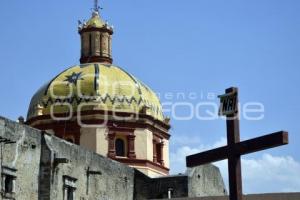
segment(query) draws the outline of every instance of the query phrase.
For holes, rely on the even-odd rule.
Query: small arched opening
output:
[[[117,140],[116,138],[115,144],[116,152],[116,156],[123,157],[127,156],[125,154],[125,143],[123,139],[118,138]]]

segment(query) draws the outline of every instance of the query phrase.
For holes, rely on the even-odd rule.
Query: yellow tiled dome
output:
[[[85,27],[88,28],[101,28],[105,26],[106,24],[101,17],[100,17],[98,13],[94,13],[91,19],[88,19],[90,20],[86,22]]]
[[[92,110],[101,110],[132,113],[139,113],[142,109],[147,108],[145,113],[163,122],[163,116],[161,104],[156,94],[147,86],[130,74],[125,71],[121,68],[113,65],[109,65],[101,63],[88,63],[90,64],[85,64],[74,66],[61,73],[52,80],[39,89],[36,94],[32,97],[27,117],[27,121],[37,116],[50,115],[51,109],[54,114],[61,114],[73,112]]]

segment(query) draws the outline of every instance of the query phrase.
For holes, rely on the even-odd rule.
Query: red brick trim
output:
[[[135,138],[136,136],[132,133],[128,135],[127,134],[128,146],[128,158],[133,159],[137,158],[136,157],[135,148]]]
[[[81,57],[80,59],[80,63],[82,64],[89,63],[96,63],[94,62],[105,63],[111,64],[113,63],[113,59],[109,57],[97,56],[89,56],[85,57]]]
[[[155,119],[151,116],[147,115],[139,114],[139,120],[133,121],[109,120],[107,120],[107,125],[109,129],[127,132],[127,131],[131,132],[133,130],[137,128],[146,128],[152,131],[157,137],[162,138],[169,139],[171,135],[167,132],[170,128],[170,125],[163,122]],[[56,126],[61,126],[66,124],[75,127],[79,127],[75,117],[74,121],[53,121],[50,115],[43,115],[41,116],[37,116],[26,121],[26,124],[43,130],[52,129]],[[80,116],[98,115],[96,114],[103,115],[107,115],[108,117],[114,113],[111,111],[104,111],[96,110],[94,111],[82,111]],[[100,124],[104,121],[100,119],[90,119],[88,120],[83,120],[84,123],[89,124]],[[115,115],[122,117],[128,117],[133,115],[135,118],[138,114],[133,113],[117,112],[116,111]],[[56,114],[56,117],[64,117],[66,114]],[[38,122],[40,122],[40,125],[33,125]],[[51,122],[43,122],[43,120],[48,120]],[[76,112],[74,112],[73,116],[77,116]]]
[[[81,34],[85,32],[93,32],[97,31],[102,32],[106,32],[110,34],[111,35],[113,34],[113,30],[112,29],[104,28],[106,27],[100,28],[91,27],[89,28],[85,28],[79,31],[79,34]]]
[[[115,142],[116,134],[111,132],[108,134],[108,154],[107,156],[111,158],[115,158],[116,154],[115,147]]]

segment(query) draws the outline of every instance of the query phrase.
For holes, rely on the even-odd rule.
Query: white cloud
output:
[[[277,191],[282,192],[291,192],[300,191],[300,163],[295,160],[290,156],[284,156],[280,157],[267,154],[263,154],[262,158],[256,159],[242,159],[243,169],[243,179],[245,183],[245,187],[250,191],[269,192],[273,192]]]
[[[251,158],[253,159],[243,158],[242,161],[243,185],[244,193],[255,193],[278,192],[300,192],[300,163],[296,161],[293,157],[289,156],[274,156],[270,154],[263,154],[260,158]],[[177,147],[174,152],[171,152],[171,173],[174,174],[181,173],[185,171],[185,157],[189,155],[210,149],[225,145],[226,143],[226,138],[222,138],[211,145],[201,145],[196,148],[191,148],[187,145],[179,146],[176,145]],[[228,182],[227,161],[221,161],[221,162],[214,163],[219,167],[226,184]]]
[[[190,155],[214,148],[216,148],[222,146],[226,144],[226,140],[225,138],[221,138],[221,139],[217,141],[212,145],[201,145],[196,148],[192,148],[186,145],[185,145],[178,147],[178,144],[176,144],[177,148],[176,147],[175,152],[171,152],[170,154],[171,168],[171,172],[172,174],[176,174],[185,172],[186,168],[185,167],[185,160],[186,156]],[[191,140],[192,144],[194,144],[194,141]],[[182,139],[178,139],[179,142]],[[185,139],[181,141],[187,141]]]

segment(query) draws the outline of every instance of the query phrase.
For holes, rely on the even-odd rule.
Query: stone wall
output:
[[[95,200],[99,199],[104,200],[130,200],[134,199],[134,174],[135,170],[125,165],[106,158],[82,147],[67,142],[51,135],[0,117],[0,137],[8,139],[17,142],[13,144],[8,144],[3,147],[3,158],[2,160],[3,166],[18,170],[14,173],[16,177],[14,194],[7,194],[11,197],[22,200],[65,200],[67,195],[66,190],[70,186],[74,192],[75,199],[86,200]]]
[[[187,172],[189,178],[188,181],[188,196],[191,197],[215,196],[222,195],[226,195],[227,193],[225,185],[223,181],[223,179],[219,170],[216,166],[209,164],[208,165],[204,165],[199,167],[191,168],[188,169]]]
[[[75,194],[80,200],[97,199],[110,200],[108,199],[119,200],[129,200],[133,199],[134,183],[134,169],[133,169],[122,164],[111,160],[76,145],[71,144],[53,136],[45,135],[45,141],[47,146],[51,151],[53,156],[51,184],[52,182],[51,195],[51,199],[55,199],[60,200],[64,199],[63,187],[66,185],[64,177],[69,177],[69,179],[74,179]]]
[[[14,185],[14,193],[12,196],[9,194],[4,194],[4,196],[12,197],[18,199],[33,199],[38,199],[38,182],[40,171],[39,171],[41,152],[41,137],[40,132],[34,129],[30,128],[0,117],[0,137],[11,140],[16,143],[8,144],[0,143],[2,147],[3,153],[2,160],[0,156],[0,160],[3,166],[11,169],[11,175],[15,176]],[[0,174],[4,174],[4,168],[3,170]],[[2,189],[2,183],[1,186]]]
[[[83,147],[72,144],[64,140],[58,138],[49,133],[36,130],[25,125],[2,118],[0,118],[0,137],[15,142],[11,144],[2,145],[3,149],[3,159],[0,159],[3,165],[3,173],[14,176],[14,191],[4,195],[19,200],[64,200],[71,195],[77,200],[139,200],[168,197],[168,191],[170,190],[173,197],[178,197],[214,195],[220,195],[224,194],[224,185],[218,168],[208,165],[188,170],[188,173],[184,175],[170,176],[155,178],[151,178],[137,170],[126,165],[112,160],[95,153]],[[0,188],[2,183],[3,179],[0,183]]]
[[[150,179],[150,178],[142,174],[136,173],[135,178],[136,190],[139,191],[137,194],[138,199],[162,199],[167,197],[170,189],[172,198],[187,197],[214,196],[218,195],[218,196],[227,194],[220,172],[218,168],[212,165],[205,165],[199,167],[188,169],[186,174],[173,176],[168,176]]]
[[[183,175],[177,176],[172,176],[157,178],[150,178],[141,173],[136,173],[135,179],[136,187],[136,196],[138,200],[151,199],[160,199],[167,198],[169,189],[172,189],[173,197],[187,197],[188,195],[188,177]]]

